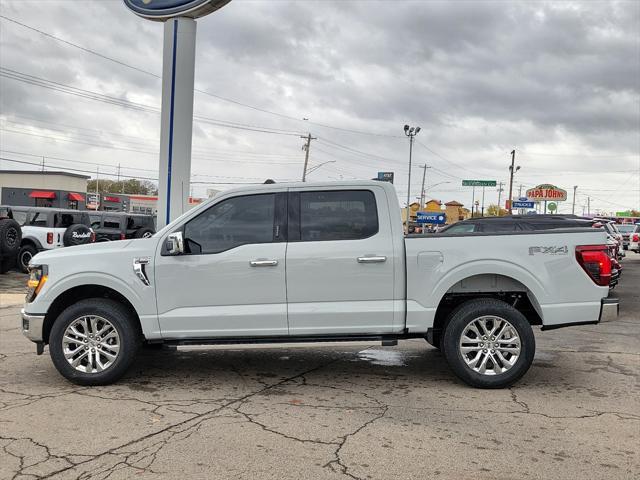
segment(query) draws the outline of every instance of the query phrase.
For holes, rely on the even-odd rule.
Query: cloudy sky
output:
[[[538,2],[484,1],[334,1],[234,0],[223,9],[198,21],[192,176],[193,194],[204,195],[207,188],[226,189],[236,183],[300,179],[304,157],[300,135],[312,132],[311,166],[328,162],[309,175],[309,180],[367,179],[382,171],[394,171],[400,199],[406,200],[409,143],[403,132],[404,123],[421,126],[414,149],[411,198],[419,195],[423,163],[427,165],[427,197],[471,203],[471,188],[461,187],[461,179],[491,179],[507,182],[511,150],[516,149],[516,190],[550,182],[568,190],[578,185],[577,209],[580,213],[590,196],[592,211],[617,211],[640,207],[640,1]],[[44,155],[46,169],[73,169],[94,172],[99,165],[102,178],[114,178],[119,163],[123,175],[157,179],[162,57],[162,24],[139,19],[118,0],[0,0],[0,168],[35,169]],[[498,201],[496,188],[486,189],[486,204]],[[570,212],[570,200],[560,210]]]

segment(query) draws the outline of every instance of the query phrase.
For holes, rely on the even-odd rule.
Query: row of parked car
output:
[[[610,288],[614,288],[619,281],[623,268],[620,262],[628,250],[640,253],[640,224],[627,223],[621,224],[611,220],[600,218],[590,218],[573,215],[557,215],[518,215],[499,217],[482,217],[465,220],[451,225],[440,230],[440,234],[475,234],[505,232],[521,233],[544,230],[555,229],[582,228],[603,228],[607,234],[607,242],[612,270]]]
[[[103,211],[93,212],[52,208],[0,206],[0,274],[17,266],[23,272],[28,272],[28,264],[32,257],[40,251],[98,242],[151,237],[156,229],[154,217],[149,215],[132,214],[121,212],[107,212]]]

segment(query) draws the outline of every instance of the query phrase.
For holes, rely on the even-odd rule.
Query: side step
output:
[[[304,336],[283,336],[261,337],[228,338],[222,337],[216,338],[194,339],[178,339],[164,340],[163,345],[167,348],[174,348],[178,346],[215,345],[267,344],[288,343],[310,343],[333,342],[381,342],[381,346],[396,346],[399,340],[414,338],[424,338],[424,335],[414,334],[415,335],[402,334],[397,335],[342,335],[338,336],[328,335]]]

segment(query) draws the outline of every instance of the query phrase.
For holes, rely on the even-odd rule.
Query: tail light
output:
[[[120,240],[125,240],[126,238],[126,237],[125,233],[122,233],[121,231],[120,236]]]
[[[611,260],[607,254],[607,245],[586,245],[586,246],[576,246],[576,259],[583,269],[596,284],[602,286],[608,286],[611,280],[612,266]]]
[[[640,235],[638,233],[634,233],[632,239],[633,242],[640,242]]]
[[[54,233],[52,232],[48,232],[47,235],[47,243],[49,244],[53,244],[54,240]]]

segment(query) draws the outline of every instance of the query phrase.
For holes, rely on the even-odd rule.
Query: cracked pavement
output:
[[[509,390],[476,390],[462,384],[448,370],[440,353],[421,340],[400,342],[396,348],[372,343],[350,344],[192,348],[175,351],[143,351],[128,375],[115,386],[86,388],[72,385],[57,374],[47,353],[36,357],[34,345],[20,335],[17,306],[0,305],[0,479],[101,479],[156,478],[363,479],[511,479],[640,478],[640,256],[630,252],[617,294],[621,300],[621,317],[614,323],[541,332],[536,330],[537,350],[534,364],[526,376]]]

